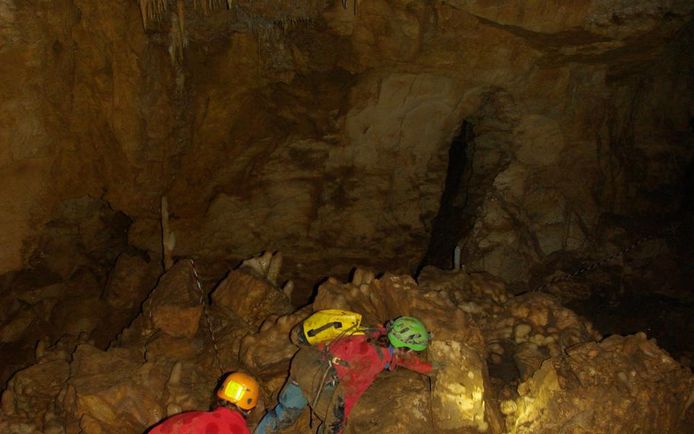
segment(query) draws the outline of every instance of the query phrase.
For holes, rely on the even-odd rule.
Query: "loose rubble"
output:
[[[1,396],[0,432],[65,434],[140,433],[167,416],[190,410],[208,409],[212,391],[222,372],[242,368],[261,379],[261,404],[249,420],[251,427],[275,401],[297,347],[291,340],[292,329],[314,311],[327,308],[349,309],[363,314],[363,324],[374,325],[403,314],[415,316],[427,323],[433,337],[425,358],[436,362],[437,372],[431,378],[400,370],[382,375],[354,409],[346,433],[421,433],[686,432],[693,419],[694,376],[644,335],[601,337],[587,321],[561,305],[556,297],[538,292],[512,296],[502,281],[487,274],[426,268],[416,281],[410,277],[386,274],[376,279],[372,271],[355,269],[351,283],[329,278],[318,289],[314,302],[298,310],[292,308],[287,294],[277,284],[279,268],[261,267],[262,273],[252,265],[258,258],[232,271],[207,294],[197,282],[192,261],[180,260],[167,271],[142,304],[142,313],[105,349],[96,348],[87,334],[37,346],[36,363],[14,374]],[[125,308],[131,305],[125,301],[127,273],[113,273],[106,299]],[[296,432],[311,432],[308,415],[297,424]]]

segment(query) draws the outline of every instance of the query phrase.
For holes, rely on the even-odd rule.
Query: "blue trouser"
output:
[[[282,389],[279,395],[278,404],[264,415],[254,431],[254,434],[270,434],[282,429],[290,427],[297,421],[308,404],[308,402],[301,389],[296,383],[289,379]]]

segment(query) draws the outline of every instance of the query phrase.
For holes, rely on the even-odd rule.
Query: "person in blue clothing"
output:
[[[396,319],[387,327],[365,334],[357,334],[341,337],[329,342],[301,348],[292,360],[289,378],[279,395],[278,404],[264,415],[253,433],[258,434],[271,434],[293,425],[309,404],[315,415],[323,421],[318,432],[328,434],[342,434],[351,411],[362,395],[384,370],[394,370],[398,365],[423,374],[430,374],[433,366],[417,357],[412,353],[425,350],[429,341],[429,334],[423,323],[416,318],[403,316]]]

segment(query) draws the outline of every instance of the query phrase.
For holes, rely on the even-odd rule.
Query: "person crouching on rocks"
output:
[[[323,421],[318,432],[324,434],[340,434],[344,429],[351,411],[362,395],[384,370],[394,370],[398,365],[425,375],[431,373],[432,365],[420,359],[412,353],[425,350],[429,342],[429,333],[423,323],[415,317],[402,316],[394,320],[386,327],[380,327],[367,333],[344,336],[328,342],[322,342],[314,346],[303,346],[292,359],[289,377],[279,395],[278,404],[264,415],[253,433],[258,434],[271,434],[292,426],[300,416],[306,406],[310,405],[313,414]]]
[[[250,434],[245,418],[257,405],[259,393],[259,385],[256,379],[244,372],[234,372],[227,376],[222,385],[217,391],[217,407],[211,411],[197,411],[185,412],[168,418],[150,430],[147,434],[202,434],[206,433],[225,434]]]

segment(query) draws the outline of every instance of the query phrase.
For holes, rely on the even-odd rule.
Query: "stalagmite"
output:
[[[283,293],[289,298],[291,299],[293,291],[295,286],[293,281],[289,280],[284,285],[282,289]]]
[[[280,272],[282,267],[283,257],[281,252],[276,252],[271,258],[267,267],[267,276],[268,280],[274,284],[276,284]]]
[[[168,387],[180,385],[182,370],[182,365],[180,361],[179,361],[174,364],[174,365],[171,371],[171,373],[169,377],[167,385]]]
[[[172,255],[176,244],[176,238],[174,233],[170,229],[169,222],[168,201],[165,195],[161,197],[161,216],[162,238],[162,249],[164,269],[167,270],[173,266],[173,259]]]

